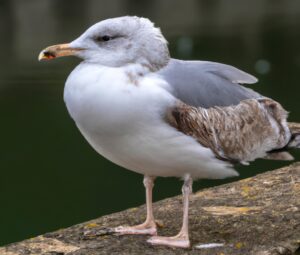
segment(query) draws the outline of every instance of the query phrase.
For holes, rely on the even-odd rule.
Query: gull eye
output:
[[[96,41],[100,42],[104,41],[108,41],[112,39],[110,36],[106,35],[102,36],[96,37]]]
[[[106,35],[102,37],[102,40],[105,41],[109,41],[111,38],[112,37]]]

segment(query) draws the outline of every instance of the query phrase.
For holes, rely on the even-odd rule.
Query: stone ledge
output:
[[[264,255],[293,254],[300,246],[300,163],[296,163],[289,166],[261,174],[251,178],[212,188],[206,189],[196,193],[191,197],[190,210],[190,233],[192,248],[187,250],[162,247],[154,247],[146,243],[147,236],[117,236],[110,233],[109,227],[121,225],[127,225],[137,224],[143,221],[145,216],[145,205],[106,216],[51,233],[0,248],[0,255],[85,255],[108,254],[171,254],[232,255],[251,254]],[[181,195],[154,203],[154,212],[160,226],[158,234],[167,235],[173,235],[177,233],[181,225],[182,213],[182,206]],[[219,244],[212,248],[203,244]]]

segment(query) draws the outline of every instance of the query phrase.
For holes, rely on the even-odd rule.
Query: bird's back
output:
[[[223,106],[236,105],[241,101],[246,99],[263,97],[261,95],[254,91],[238,84],[251,84],[257,82],[256,78],[232,66],[213,62],[203,61],[184,61],[175,59],[171,59],[166,67],[160,70],[159,73],[170,85],[170,92],[176,97],[188,105],[207,108],[217,106]]]

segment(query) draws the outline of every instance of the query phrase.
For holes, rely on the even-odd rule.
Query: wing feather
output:
[[[211,149],[217,158],[234,162],[246,163],[255,159],[266,157],[268,152],[282,148],[286,146],[290,140],[291,134],[286,121],[287,113],[280,104],[270,99],[263,98],[259,99],[248,99],[235,106],[223,107],[215,107],[207,109],[194,107],[189,106],[181,102],[167,114],[167,121],[174,127],[185,134],[193,137],[203,146]]]

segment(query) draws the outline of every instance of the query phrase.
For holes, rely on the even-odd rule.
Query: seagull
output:
[[[300,135],[294,132],[287,121],[288,112],[277,102],[239,84],[252,84],[258,82],[255,77],[229,65],[205,61],[184,61],[171,58],[166,40],[159,29],[149,19],[133,16],[125,16],[100,21],[89,28],[80,36],[70,43],[51,46],[43,50],[39,56],[39,60],[47,60],[65,56],[76,56],[82,59],[81,63],[73,70],[67,79],[64,90],[64,100],[68,111],[81,133],[88,142],[99,154],[120,166],[143,175],[143,181],[146,191],[146,200],[147,216],[144,223],[134,226],[120,226],[113,229],[117,234],[144,234],[153,235],[147,240],[150,244],[186,248],[190,247],[188,220],[189,197],[192,192],[192,181],[198,179],[220,179],[239,175],[233,168],[236,164],[246,164],[258,158],[279,159],[289,160],[293,158],[286,150],[292,147],[300,147]],[[158,236],[152,206],[152,191],[156,177],[172,177],[183,178],[183,220],[181,230],[177,235],[170,237]]]

